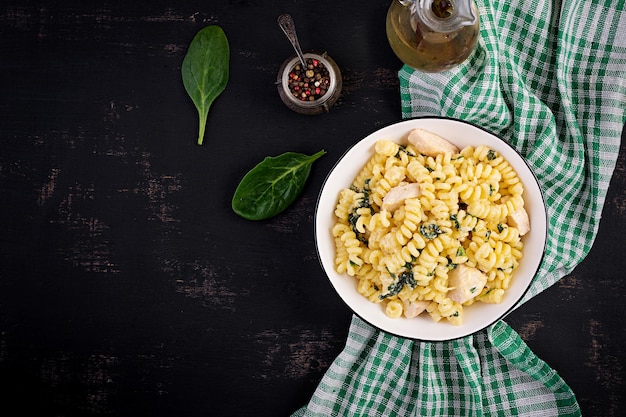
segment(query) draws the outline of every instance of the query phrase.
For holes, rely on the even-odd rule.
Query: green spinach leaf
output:
[[[311,156],[293,152],[288,152],[275,157],[267,157],[244,176],[236,189],[232,201],[232,208],[238,215],[249,220],[262,220],[276,215],[281,212],[294,202],[302,191],[310,173],[313,162],[325,154],[325,150],[322,150]]]
[[[229,78],[229,69],[230,51],[227,38],[222,28],[218,26],[212,25],[203,28],[194,37],[183,60],[181,71],[183,83],[198,112],[199,118],[199,127],[198,144],[202,145],[204,137],[206,124],[209,110],[213,102],[225,89]]]
[[[419,230],[423,237],[424,237],[429,240],[434,239],[439,235],[444,233],[441,229],[439,225],[432,223],[430,224],[421,224]]]

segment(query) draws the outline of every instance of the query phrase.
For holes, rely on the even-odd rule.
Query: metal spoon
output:
[[[289,14],[283,14],[278,17],[278,23],[281,28],[291,43],[304,68],[307,66],[301,47],[300,47],[295,27],[295,24],[292,18]]]

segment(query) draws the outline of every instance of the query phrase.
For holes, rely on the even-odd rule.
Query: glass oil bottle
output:
[[[438,72],[450,69],[467,59],[475,47],[479,34],[479,19],[477,10],[473,0],[393,0],[387,14],[386,23],[386,30],[389,43],[394,52],[402,62],[418,70],[426,72]]]

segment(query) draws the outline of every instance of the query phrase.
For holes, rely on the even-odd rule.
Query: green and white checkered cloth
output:
[[[546,257],[523,302],[527,301],[572,271],[588,253],[595,238],[605,197],[618,155],[621,133],[626,117],[626,21],[625,2],[616,0],[516,1],[477,0],[481,22],[481,37],[476,49],[467,61],[455,69],[437,74],[424,74],[405,67],[400,70],[402,114],[405,118],[430,115],[447,116],[473,122],[501,136],[524,155],[538,177],[546,197],[549,214],[549,230]],[[581,412],[573,392],[557,373],[531,351],[515,331],[502,320],[486,330],[462,339],[438,343],[414,341],[388,335],[354,316],[345,348],[329,368],[307,406],[295,412],[294,416],[552,416],[579,416]]]

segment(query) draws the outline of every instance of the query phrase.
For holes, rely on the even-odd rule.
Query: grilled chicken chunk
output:
[[[521,237],[530,231],[530,223],[528,214],[523,207],[508,215],[508,221],[510,225],[517,228]]]
[[[480,294],[487,281],[487,276],[476,268],[466,266],[461,264],[457,266],[454,270],[450,271],[448,275],[448,285],[451,289],[447,295],[452,300],[462,304]]]
[[[417,316],[423,312],[427,307],[430,303],[430,301],[414,301],[404,300],[403,303],[404,310],[404,314],[406,318],[412,318]]]
[[[401,183],[401,184],[391,189],[384,197],[381,209],[389,211],[390,213],[394,211],[402,205],[406,199],[418,197],[421,195],[421,189],[419,183]]]
[[[420,128],[416,128],[411,130],[408,136],[408,140],[415,148],[419,152],[424,155],[434,157],[440,154],[449,152],[452,153],[458,153],[459,149],[454,145],[445,139],[438,135]]]

